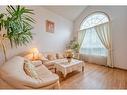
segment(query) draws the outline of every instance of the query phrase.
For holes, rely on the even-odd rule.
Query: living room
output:
[[[126,89],[127,87],[126,83],[127,67],[126,63],[127,61],[126,55],[127,53],[126,49],[127,47],[126,41],[127,39],[126,34],[127,26],[126,28],[127,20],[127,12],[126,14],[127,6],[19,6],[31,10],[32,14],[28,14],[34,21],[34,23],[29,23],[34,27],[31,30],[33,39],[28,42],[27,45],[19,45],[11,47],[10,43],[8,39],[4,41],[4,45],[6,48],[6,55],[2,46],[0,52],[0,67],[5,68],[6,66],[9,74],[9,69],[14,66],[9,67],[10,62],[16,63],[12,59],[16,57],[16,56],[20,56],[28,59],[33,61],[37,61],[41,63],[42,67],[43,72],[49,72],[56,75],[58,79],[57,82],[57,89]],[[50,53],[56,53],[55,58],[58,54],[61,58],[67,59],[67,52],[72,53],[75,60],[78,60],[79,66],[79,72],[76,66],[76,71],[72,72],[75,67],[70,70],[67,69],[66,74],[62,69],[57,68],[59,62],[54,62],[56,67],[52,70],[45,66],[42,59],[36,60],[37,56],[45,57],[51,59],[48,55]],[[12,77],[8,82],[7,78],[10,78],[10,76],[7,76],[8,74],[1,78],[5,81],[13,87],[11,89],[18,89],[16,88],[25,89],[24,87],[20,87],[21,84],[17,85],[19,81],[15,82]],[[0,6],[0,14],[8,14],[7,6]],[[1,31],[1,35],[7,31],[3,24]],[[35,84],[35,87],[32,84],[33,88],[37,88],[46,89]],[[99,50],[91,49],[91,48],[95,46],[99,46]],[[89,37],[88,31],[93,30],[96,34],[91,33]],[[75,49],[73,46],[73,41],[78,43]],[[98,31],[102,29],[103,31],[101,35]],[[32,89],[31,85],[26,88],[28,89]],[[104,29],[100,28],[104,23]],[[8,88],[0,86],[4,89],[10,89],[7,87]],[[102,37],[102,34],[106,35],[106,37]],[[19,70],[14,70],[15,72],[19,72]],[[89,46],[90,50],[86,50]],[[74,62],[72,57],[71,62]],[[94,19],[93,22],[89,20]],[[88,42],[93,41],[91,44]],[[18,62],[20,59],[15,60]],[[11,6],[15,8],[17,6]],[[11,79],[11,85],[9,82]],[[13,86],[13,81],[15,85]],[[83,37],[82,39],[82,35],[84,35]],[[87,48],[84,46],[88,46]],[[64,58],[64,54],[66,55]],[[8,65],[4,65],[8,63]],[[16,69],[15,65],[14,69]],[[49,87],[53,89],[55,88]],[[69,59],[68,62],[69,65]],[[105,32],[106,29],[106,34]],[[3,72],[6,73],[8,72]]]

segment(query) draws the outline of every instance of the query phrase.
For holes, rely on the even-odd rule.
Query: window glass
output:
[[[97,25],[108,22],[109,20],[107,16],[105,14],[101,13],[94,13],[94,14],[89,16],[83,21],[81,25],[80,30],[85,29],[96,26]]]

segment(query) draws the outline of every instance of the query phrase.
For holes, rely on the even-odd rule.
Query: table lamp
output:
[[[32,48],[33,58],[33,60],[35,60],[39,58],[39,52],[37,48]]]

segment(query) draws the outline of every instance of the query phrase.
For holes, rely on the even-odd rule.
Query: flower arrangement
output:
[[[72,58],[73,56],[73,54],[72,49],[71,51],[70,49],[66,51],[66,57],[68,58]]]
[[[66,53],[66,57],[69,63],[70,63],[72,58],[73,58],[73,53],[71,49],[67,50],[66,49],[65,55]]]

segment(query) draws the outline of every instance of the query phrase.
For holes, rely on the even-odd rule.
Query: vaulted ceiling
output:
[[[45,6],[43,7],[59,15],[63,16],[63,17],[72,21],[74,21],[83,11],[87,6]]]

